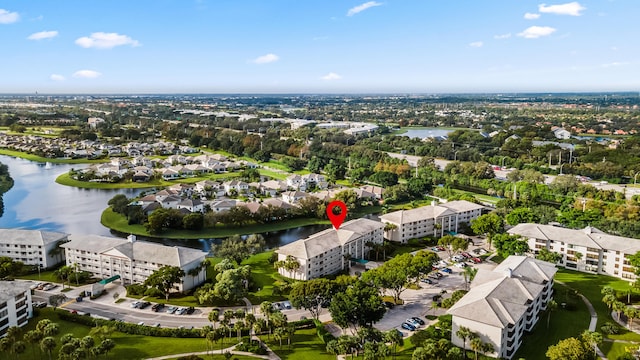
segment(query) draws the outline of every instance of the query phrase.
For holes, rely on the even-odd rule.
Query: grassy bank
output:
[[[67,164],[75,164],[98,163],[102,163],[109,162],[109,159],[99,159],[95,160],[81,159],[72,159],[52,158],[48,158],[35,155],[24,152],[17,151],[5,149],[0,149],[0,155],[6,155],[21,158],[32,161],[39,162],[43,162]]]
[[[133,188],[149,188],[164,187],[179,183],[195,183],[204,180],[218,180],[234,178],[240,176],[240,173],[209,174],[211,175],[193,177],[168,181],[157,179],[142,183],[129,181],[116,183],[90,182],[76,180],[70,177],[69,173],[64,173],[56,178],[56,183],[67,186],[92,189],[110,189]]]
[[[208,228],[198,231],[182,230],[170,229],[157,234],[149,234],[143,225],[129,225],[125,217],[112,211],[111,208],[107,208],[102,214],[101,219],[101,223],[108,228],[124,233],[152,237],[179,239],[216,238],[226,237],[238,234],[250,234],[284,230],[310,225],[323,224],[330,224],[329,220],[323,220],[311,218],[295,219],[275,223],[263,224],[255,224],[238,227],[224,227]]]

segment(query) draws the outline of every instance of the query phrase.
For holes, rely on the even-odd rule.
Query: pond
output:
[[[4,196],[4,212],[0,220],[0,227],[52,231],[74,234],[92,234],[108,236],[126,237],[127,234],[114,233],[100,223],[101,214],[110,199],[117,194],[123,194],[129,197],[136,197],[144,189],[83,189],[61,185],[54,182],[57,177],[73,168],[77,169],[89,166],[84,164],[45,164],[8,156],[0,155],[0,162],[7,165],[11,176],[14,180],[14,186]],[[313,225],[263,234],[269,248],[280,246],[308,236],[316,232],[326,229],[330,225]],[[138,237],[145,240],[162,243],[171,246],[177,245],[191,247],[209,251],[212,244],[219,243],[221,239],[203,239],[181,240],[148,238]]]

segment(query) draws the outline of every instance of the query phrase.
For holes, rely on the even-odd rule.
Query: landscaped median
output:
[[[264,224],[253,224],[240,227],[225,227],[205,228],[201,230],[183,230],[169,229],[160,233],[154,234],[150,234],[143,225],[137,224],[129,225],[127,219],[123,215],[115,213],[110,207],[103,211],[101,218],[102,225],[118,232],[143,236],[160,238],[183,239],[214,238],[228,237],[233,235],[256,234],[291,229],[310,225],[327,224],[331,223],[327,220],[312,218],[302,218]]]

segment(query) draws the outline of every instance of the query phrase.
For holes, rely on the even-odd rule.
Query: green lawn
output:
[[[288,281],[281,275],[277,271],[269,261],[273,253],[273,251],[266,252],[254,255],[242,262],[242,265],[249,265],[252,270],[252,278],[256,287],[260,288],[260,290],[249,294],[247,297],[253,304],[259,304],[264,301],[271,301],[271,302],[284,300],[287,298],[282,295],[274,295],[273,291],[276,284]]]
[[[129,225],[125,217],[112,211],[110,207],[102,213],[101,222],[104,226],[117,231],[130,234],[154,237],[180,239],[211,238],[215,238],[226,237],[238,234],[249,234],[260,233],[290,229],[309,225],[324,224],[329,224],[329,220],[324,220],[313,218],[302,218],[267,224],[256,224],[246,225],[242,227],[226,227],[206,228],[200,231],[182,230],[170,229],[158,234],[150,235],[142,224]]]
[[[276,172],[272,170],[260,168],[258,170],[261,175],[270,177],[279,180],[285,180],[289,174]]]
[[[5,149],[0,149],[0,155],[5,155],[17,157],[32,161],[41,162],[60,163],[73,164],[96,163],[100,163],[109,162],[109,159],[87,160],[89,159],[71,159],[51,158],[47,158],[24,152],[17,151]]]
[[[116,343],[116,347],[109,354],[109,358],[118,359],[140,359],[165,355],[186,353],[191,352],[206,351],[206,343],[204,339],[198,338],[185,338],[153,337],[137,335],[132,335],[114,332],[111,338]],[[75,323],[64,321],[59,319],[51,308],[46,308],[39,311],[39,316],[30,319],[28,325],[22,329],[22,333],[34,329],[38,321],[42,319],[47,318],[58,324],[60,329],[59,335],[55,337],[58,344],[61,335],[71,333],[78,337],[88,336],[90,328],[86,326]],[[40,360],[46,357],[43,353],[42,358],[39,352],[34,350],[30,345],[27,345],[27,351],[20,357],[21,359]],[[55,350],[52,358],[57,358],[57,352],[61,346],[58,346]],[[231,342],[227,338],[224,347],[230,346]],[[221,343],[215,345],[216,349],[220,349]]]
[[[291,343],[291,350],[288,349],[286,340],[283,341],[282,347],[280,347],[280,343],[272,337],[268,339],[267,335],[262,335],[261,337],[274,352],[284,360],[307,360],[311,359],[316,360],[334,360],[336,359],[335,355],[326,354],[326,346],[316,334],[316,328],[309,329],[299,330],[294,334]]]
[[[513,358],[540,359],[546,359],[545,353],[548,347],[555,344],[559,341],[566,338],[579,336],[583,331],[588,329],[590,319],[590,315],[586,306],[582,300],[571,292],[567,293],[566,289],[563,285],[556,284],[554,287],[555,293],[554,298],[558,304],[565,303],[576,305],[574,310],[563,309],[559,306],[551,315],[549,326],[547,328],[547,313],[541,313],[540,318],[533,331],[523,337],[523,344]]]
[[[37,273],[17,276],[17,278],[28,280],[31,280],[41,282],[55,282],[57,283],[61,281],[54,275],[54,270],[48,270],[46,271],[41,271],[40,274]]]

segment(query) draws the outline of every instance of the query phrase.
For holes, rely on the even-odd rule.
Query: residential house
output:
[[[196,212],[200,212],[200,213],[204,212],[204,205],[202,201],[197,199],[185,199],[178,203],[177,205],[177,209],[184,209],[188,210],[193,213]]]
[[[286,191],[281,194],[282,198],[283,201],[286,202],[290,204],[297,204],[300,200],[310,196],[309,194],[301,191]]]

